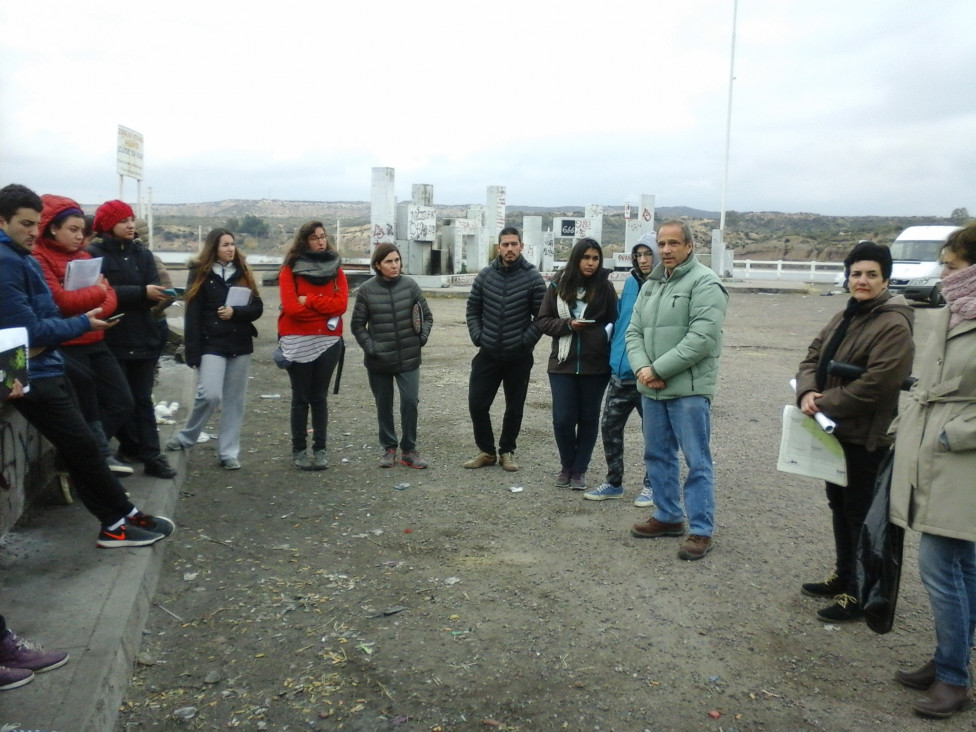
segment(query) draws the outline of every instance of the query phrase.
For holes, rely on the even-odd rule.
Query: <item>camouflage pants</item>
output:
[[[612,378],[607,387],[601,425],[603,447],[608,468],[605,481],[615,486],[622,486],[624,467],[624,447],[623,443],[624,431],[628,418],[635,409],[641,417],[643,412],[640,394],[635,384],[621,384]],[[643,455],[643,445],[641,445],[639,454]],[[644,485],[648,484],[645,476]]]

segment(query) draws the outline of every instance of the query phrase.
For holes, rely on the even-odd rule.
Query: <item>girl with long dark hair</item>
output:
[[[586,474],[599,431],[600,409],[610,374],[609,357],[610,330],[617,317],[617,295],[609,280],[609,271],[604,269],[602,248],[594,239],[584,238],[575,244],[564,269],[559,272],[547,290],[536,324],[543,333],[554,338],[547,369],[552,393],[553,428],[561,465],[555,479],[555,486],[586,490]]]
[[[209,232],[199,255],[191,262],[185,299],[186,307],[184,323],[185,360],[187,365],[198,370],[198,383],[195,402],[185,427],[165,444],[168,450],[183,450],[193,446],[218,405],[222,408],[217,440],[217,457],[223,467],[229,470],[239,469],[240,431],[243,423],[246,389],[253,341],[257,334],[254,322],[264,313],[256,282],[243,254],[236,246],[234,235],[228,229],[218,228]]]

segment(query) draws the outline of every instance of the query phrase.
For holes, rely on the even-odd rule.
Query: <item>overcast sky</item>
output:
[[[412,183],[433,183],[435,204],[484,203],[487,185],[504,185],[509,205],[619,205],[655,193],[657,205],[720,209],[724,168],[733,0],[615,0],[577,5],[547,0],[493,0],[481,3],[331,0],[323,3],[283,0],[253,6],[222,0],[183,0],[123,4],[102,0],[1,3],[0,22],[0,179],[94,203],[119,196],[115,160],[117,125],[125,125],[145,135],[145,190],[160,204],[228,199],[369,200],[372,166],[394,167],[398,199],[409,200]],[[946,215],[959,206],[976,214],[976,2],[972,0],[739,0],[727,209],[862,215]],[[136,183],[126,179],[125,198],[135,201]]]

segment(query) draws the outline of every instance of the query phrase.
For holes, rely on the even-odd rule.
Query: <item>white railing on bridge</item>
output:
[[[818,283],[832,283],[839,272],[843,272],[844,268],[843,262],[772,260],[747,260],[733,261],[733,276],[737,278],[757,280],[783,280],[802,281]]]

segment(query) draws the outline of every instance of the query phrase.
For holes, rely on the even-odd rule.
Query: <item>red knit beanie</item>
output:
[[[105,233],[110,233],[115,226],[120,222],[126,219],[134,216],[133,209],[126,203],[120,200],[110,200],[101,205],[96,212],[93,227],[96,232]]]

